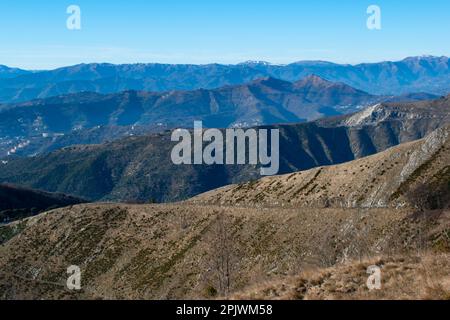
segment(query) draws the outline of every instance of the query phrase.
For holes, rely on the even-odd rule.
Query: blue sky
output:
[[[450,0],[411,1],[395,0],[323,0],[319,1],[279,0],[274,1],[260,0],[163,0],[71,0],[1,0],[0,5],[0,64],[30,69],[46,69],[79,63],[100,62],[123,63],[148,62],[177,63],[234,63],[250,60],[263,60],[275,63],[286,63],[302,60],[327,60],[342,63],[354,63],[387,60],[396,60],[415,55],[450,55]],[[82,30],[73,31],[66,29],[67,7],[72,4],[80,6],[82,13]],[[372,4],[380,5],[382,16],[382,30],[367,30],[367,7]]]

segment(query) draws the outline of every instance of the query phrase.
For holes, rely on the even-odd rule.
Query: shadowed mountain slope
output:
[[[339,114],[333,108],[341,106],[358,107],[382,100],[384,97],[376,97],[350,87],[341,83],[334,83],[312,76],[300,81],[292,83],[272,78],[262,78],[243,85],[228,86],[213,90],[173,91],[163,93],[127,91],[115,94],[104,95],[93,93],[81,93],[4,106],[1,113],[0,132],[1,136],[28,136],[47,132],[66,133],[78,128],[90,128],[100,125],[148,125],[162,123],[168,126],[190,127],[194,119],[205,121],[205,126],[220,127],[266,124],[312,120],[328,115]],[[13,123],[20,119],[19,123],[6,128],[6,123]]]
[[[426,99],[434,96],[426,94],[413,94],[402,97],[374,96],[340,83],[331,82],[316,76],[309,76],[301,80],[293,83],[268,77],[261,78],[244,85],[228,86],[213,90],[175,91],[161,93],[129,91],[113,94],[81,93],[0,106],[0,157],[8,155],[30,156],[70,145],[100,143],[131,135],[161,131],[177,127],[192,127],[194,121],[203,121],[205,127],[225,128],[230,127],[245,127],[286,123],[298,123],[335,115],[346,114],[358,111],[367,106],[386,101],[413,101]]]
[[[154,205],[108,204],[84,204],[57,209],[0,227],[0,299],[187,299],[214,298],[231,293],[231,297],[256,298],[272,298],[272,293],[279,297],[295,299],[352,298],[374,298],[374,294],[366,288],[368,263],[386,267],[382,274],[391,292],[381,297],[433,298],[442,299],[448,297],[448,264],[450,216],[445,207],[427,208],[426,214],[417,214],[404,197],[405,191],[414,190],[422,181],[428,185],[426,195],[433,198],[442,190],[448,197],[448,180],[449,130],[445,123],[448,115],[438,101],[434,106],[443,112],[420,113],[431,109],[424,104],[379,105],[363,113],[299,125],[281,126],[281,136],[291,138],[286,145],[284,163],[291,159],[286,150],[293,150],[292,156],[308,154],[311,159],[343,160],[345,154],[336,151],[352,150],[347,157],[355,157],[371,149],[362,148],[369,140],[373,147],[381,148],[431,131],[423,140],[408,142],[375,155],[333,167],[328,167],[255,181],[247,185],[232,186],[203,195],[190,202]],[[204,167],[164,167],[155,155],[164,158],[163,145],[171,146],[165,134],[143,137],[135,137],[103,146],[79,146],[61,150],[44,157],[14,160],[6,165],[12,178],[18,172],[28,178],[43,173],[36,181],[58,185],[58,179],[64,182],[64,187],[82,186],[98,192],[102,183],[131,179],[129,186],[118,183],[113,191],[126,190],[139,194],[131,187],[150,186],[155,180],[154,171],[161,175],[155,186],[170,186],[175,197],[188,186],[199,186],[210,178],[217,184],[220,176]],[[82,291],[66,291],[67,267],[78,265],[82,273]],[[320,198],[325,194],[332,200],[339,192],[344,194],[349,205],[334,201],[323,203]],[[228,281],[225,290],[223,274],[216,262],[228,260]],[[230,195],[229,189],[246,198],[241,201],[221,201]],[[311,146],[330,146],[323,142],[336,143],[332,152]],[[288,198],[294,200],[295,208],[285,208]],[[428,247],[427,255],[417,256],[417,250]],[[293,140],[292,133],[307,139]],[[432,279],[424,270],[434,270]],[[384,207],[383,201],[398,205]],[[366,191],[370,182],[376,187]],[[306,270],[317,270],[312,274]]]
[[[29,189],[11,185],[6,185],[0,184],[0,222],[5,222],[24,218],[31,215],[35,215],[41,212],[60,207],[83,203],[85,200],[63,194],[50,193],[36,190]]]

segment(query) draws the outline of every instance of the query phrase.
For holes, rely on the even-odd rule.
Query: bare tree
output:
[[[320,230],[317,234],[312,235],[308,241],[308,250],[311,255],[305,261],[306,264],[311,264],[316,266],[325,268],[333,266],[337,262],[336,241],[335,233],[333,230],[332,226],[326,225],[324,229]]]
[[[417,251],[417,255],[420,255],[422,251],[426,250],[426,239],[425,234],[428,223],[429,212],[432,208],[433,197],[432,192],[427,184],[420,182],[415,188],[411,189],[405,194],[406,198],[410,204],[415,210],[411,217],[414,222],[413,234],[414,246]]]
[[[185,230],[189,227],[188,214],[185,210],[181,210],[179,214],[179,225],[181,230]]]
[[[218,293],[227,297],[232,289],[232,285],[238,270],[238,254],[239,250],[237,246],[237,242],[234,237],[234,233],[232,229],[232,223],[227,219],[229,219],[224,213],[219,213],[216,220],[211,229],[211,236],[209,240],[209,248],[208,253],[210,261],[210,268],[216,279],[218,288]]]
[[[362,259],[370,255],[370,232],[371,226],[368,220],[368,216],[365,215],[367,209],[359,208],[353,216],[352,220],[353,222],[353,227],[350,233],[349,238],[351,242],[351,255],[358,258],[360,263],[362,263]]]

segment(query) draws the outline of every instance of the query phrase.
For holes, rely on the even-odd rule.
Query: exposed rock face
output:
[[[271,282],[254,285],[241,292],[234,293],[230,299],[235,300],[362,300],[447,300],[450,290],[450,254],[427,254],[417,257],[387,256],[350,262],[332,268],[309,270],[300,274]],[[382,268],[383,290],[367,290],[367,271],[371,265]],[[423,276],[425,269],[427,276]]]
[[[444,146],[448,145],[449,135],[449,126],[447,126],[442,128],[438,129],[425,138],[423,142],[419,148],[413,151],[408,161],[405,165],[400,175],[400,181],[401,183],[408,179],[414,171],[418,169],[423,164],[428,161],[440,151]]]

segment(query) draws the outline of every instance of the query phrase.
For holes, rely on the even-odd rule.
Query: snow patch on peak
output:
[[[268,66],[272,65],[271,63],[266,61],[253,60],[249,60],[238,64],[239,65],[259,65]]]

